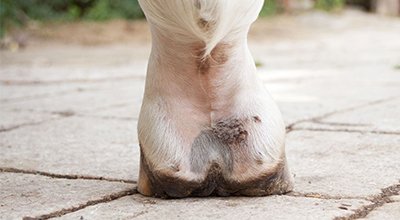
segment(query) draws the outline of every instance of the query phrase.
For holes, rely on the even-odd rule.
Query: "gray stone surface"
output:
[[[43,113],[21,112],[10,111],[0,110],[0,131],[6,131],[18,128],[23,126],[30,125],[36,125],[41,123],[59,118],[59,116],[50,114]]]
[[[116,118],[133,119],[138,120],[139,115],[141,106],[142,99],[140,98],[136,98],[128,103],[107,108],[97,110],[93,113],[89,113],[88,115],[107,118]]]
[[[259,33],[268,43],[260,44],[253,41],[252,53],[257,61],[263,65],[259,69],[261,79],[265,80],[267,87],[280,106],[286,122],[290,124],[299,120],[310,118],[334,111],[355,106],[372,101],[400,95],[400,76],[398,66],[400,61],[400,43],[397,39],[400,34],[400,23],[395,19],[384,23],[372,17],[366,18],[360,14],[352,13],[346,13],[346,15],[338,16],[333,19],[327,14],[314,14],[310,16],[298,16],[296,24],[280,21],[271,25],[270,29],[265,24],[259,28],[257,22],[254,27],[255,37]],[[269,31],[271,32],[271,39],[261,34]],[[287,31],[292,34],[284,35]]]
[[[397,198],[398,199],[392,199],[395,201],[392,203],[388,203],[381,207],[373,211],[367,215],[366,220],[398,220],[400,216],[400,199],[398,195]]]
[[[356,133],[336,132],[298,131],[294,131],[288,134],[286,147],[289,165],[292,171],[295,175],[295,190],[304,193],[311,192],[332,195],[343,196],[364,197],[379,194],[381,189],[398,183],[400,176],[400,151],[398,150],[400,141],[400,135],[394,135],[362,134]]]
[[[59,84],[61,83],[53,84],[27,83],[23,85],[19,84],[21,85],[3,83],[0,88],[0,102],[4,103],[11,102],[15,102],[19,101],[30,100],[43,97],[54,96],[81,91],[98,88],[98,85],[80,83],[80,84],[74,83],[76,84]]]
[[[104,45],[100,47],[87,46],[76,44],[67,45],[58,43],[50,43],[46,41],[46,44],[40,43],[37,45],[30,45],[27,50],[21,50],[16,53],[9,52],[1,53],[0,65],[2,65],[0,72],[0,81],[11,81],[15,82],[26,81],[35,81],[46,82],[78,80],[91,80],[138,76],[143,77],[145,73],[144,71],[147,65],[147,58],[150,51],[149,43],[139,44],[135,43],[131,44]]]
[[[205,199],[199,198],[179,200],[168,200],[150,199],[138,195],[120,199],[110,203],[94,206],[63,217],[60,219],[78,219],[82,217],[84,219],[174,219],[274,219],[331,219],[336,216],[349,214],[352,210],[364,205],[369,204],[369,202],[364,200],[324,200],[308,198],[300,198],[284,196],[275,196],[260,198],[246,198],[236,197],[230,198],[215,198]],[[349,210],[341,209],[344,203]]]
[[[400,81],[400,75],[392,71],[382,71],[379,76],[370,70],[354,70],[350,71],[346,70],[326,71],[309,71],[312,73],[303,73],[303,71],[290,71],[294,75],[286,74],[281,74],[281,76],[275,76],[280,72],[273,72],[264,77],[266,80],[266,86],[278,103],[287,125],[303,119],[307,119],[344,109],[359,106],[371,102],[388,99],[392,97],[400,97],[400,85],[395,84]],[[382,109],[386,108],[383,105]]]
[[[57,211],[65,208],[76,207],[86,203],[87,201],[101,199],[103,196],[134,188],[131,184],[104,182],[92,180],[74,180],[58,179],[28,174],[0,173],[0,219],[21,219],[26,216],[35,217]]]
[[[71,118],[63,118],[34,127],[24,127],[4,133],[0,133],[0,166],[51,172],[62,174],[75,174],[127,179],[131,180],[137,178],[138,171],[139,151],[137,141],[136,122],[132,120],[113,120],[94,118],[69,117]]]
[[[308,122],[301,123],[295,126],[295,128],[329,129],[347,129],[363,131],[381,132],[392,133],[400,133],[400,117],[398,116],[400,112],[400,97],[395,99],[389,100],[383,103],[367,106],[350,111],[341,113],[338,113],[322,119],[316,123]]]
[[[116,84],[111,84],[104,89],[100,86],[99,90],[90,91],[91,90],[61,94],[56,96],[50,96],[16,102],[9,102],[2,104],[2,109],[7,110],[23,110],[28,111],[51,112],[61,112],[70,111],[76,113],[82,113],[93,112],[97,110],[100,110],[133,102],[141,99],[143,91],[144,83],[141,79],[137,81],[123,82]]]
[[[117,88],[132,88],[135,92],[137,88],[140,90],[142,86],[137,86],[138,82],[143,85],[142,79],[138,78],[131,78],[123,80],[122,79],[116,80],[110,77],[107,79],[96,80],[88,79],[84,80],[80,79],[63,80],[50,82],[40,81],[31,81],[27,80],[23,82],[5,83],[0,83],[0,101],[2,104],[11,103],[18,103],[26,101],[39,100],[39,101],[43,98],[52,98],[68,94],[73,94],[77,95],[83,93],[97,91],[105,91],[114,90]]]
[[[400,178],[399,129],[400,63],[400,24],[398,19],[379,18],[371,15],[346,11],[338,14],[310,13],[289,16],[280,16],[256,22],[250,34],[251,48],[256,60],[261,64],[258,74],[276,100],[288,125],[305,119],[318,118],[319,122],[309,120],[295,125],[287,137],[287,155],[290,168],[295,175],[295,192],[289,195],[260,198],[196,198],[181,200],[160,200],[135,195],[109,201],[105,200],[96,205],[81,205],[134,186],[113,182],[115,179],[136,180],[138,175],[139,153],[136,125],[143,93],[146,64],[150,48],[149,42],[144,43],[86,46],[59,42],[39,41],[18,52],[0,50],[0,219],[13,219],[28,215],[35,216],[76,207],[83,208],[61,217],[65,219],[197,219],[331,219],[356,213],[371,204],[367,199],[380,194],[382,188],[397,184]],[[387,203],[371,212],[366,218],[379,219],[400,219],[398,209],[399,201],[394,199],[395,203]],[[97,180],[82,180],[96,176]]]

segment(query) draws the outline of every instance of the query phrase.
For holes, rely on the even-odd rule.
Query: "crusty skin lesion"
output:
[[[248,132],[245,127],[245,121],[237,119],[227,119],[229,120],[225,120],[217,122],[216,124],[212,126],[212,132],[217,138],[223,142],[228,145],[239,144],[245,144],[246,140],[247,140]]]

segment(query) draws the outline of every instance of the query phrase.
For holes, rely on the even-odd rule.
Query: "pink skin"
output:
[[[151,81],[147,84],[153,84],[149,95],[155,93],[162,94],[164,100],[167,105],[168,114],[177,127],[182,133],[189,145],[205,126],[209,126],[213,121],[230,116],[234,113],[235,97],[239,92],[243,93],[248,88],[256,84],[255,77],[250,76],[254,74],[255,69],[253,60],[244,59],[243,54],[248,53],[247,45],[243,39],[237,40],[228,44],[219,46],[215,49],[216,53],[212,53],[209,61],[210,67],[200,67],[199,58],[201,58],[203,45],[200,43],[190,43],[185,45],[166,37],[153,28],[152,32],[153,40],[153,48],[151,58],[149,62],[149,73],[153,73]]]

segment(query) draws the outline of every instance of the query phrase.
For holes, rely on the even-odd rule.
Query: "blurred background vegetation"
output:
[[[13,27],[23,26],[31,21],[50,22],[65,22],[85,20],[103,21],[113,19],[140,19],[144,17],[137,0],[0,0],[0,38],[4,36],[7,30]],[[362,5],[370,0],[312,0],[315,8],[329,11],[341,9],[345,3],[350,3]],[[260,16],[271,16],[285,11],[285,3],[288,0],[266,0]]]
[[[20,26],[25,24],[32,20],[37,21],[41,21],[64,22],[82,20],[90,20],[101,21],[113,19],[136,19],[144,17],[137,0],[0,0],[0,18],[1,24],[0,31],[0,36],[4,35],[6,30],[14,26]]]

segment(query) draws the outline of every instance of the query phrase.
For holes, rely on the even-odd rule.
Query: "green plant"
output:
[[[0,38],[2,38],[5,34],[6,29],[10,27],[10,26],[21,25],[23,20],[19,17],[21,16],[18,11],[18,10],[15,9],[13,0],[0,0]]]
[[[315,7],[318,9],[330,11],[340,9],[344,6],[345,2],[345,0],[316,0]]]
[[[85,17],[92,20],[106,20],[112,18],[116,16],[114,11],[112,10],[111,9],[109,0],[98,0],[91,9],[90,9]]]
[[[264,4],[260,13],[261,18],[262,17],[274,15],[278,13],[279,10],[280,12],[280,7],[277,1],[279,0],[265,0]]]
[[[263,65],[263,63],[261,61],[257,60],[255,60],[255,63],[256,67],[262,67]]]
[[[0,38],[4,35],[6,30],[17,25],[23,25],[30,20],[45,21],[71,21],[83,19],[92,20],[105,20],[117,18],[130,19],[135,19],[144,17],[137,0],[0,0]]]
[[[141,18],[145,17],[139,6],[138,1],[118,0],[97,0],[85,16],[86,19],[93,20],[105,20],[117,18],[134,19]]]

